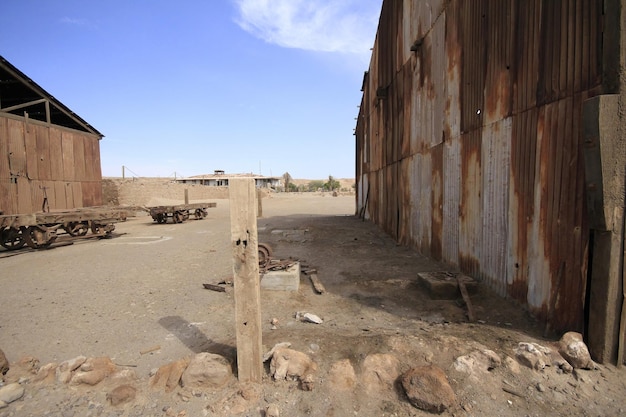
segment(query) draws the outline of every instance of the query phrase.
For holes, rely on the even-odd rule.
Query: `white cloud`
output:
[[[324,52],[335,52],[370,56],[375,36],[382,0],[234,0],[239,12],[237,23],[241,28],[264,41],[284,47]]]
[[[66,16],[60,19],[60,22],[64,24],[76,25],[81,26],[88,25],[88,21],[86,19],[78,18],[71,18]]]

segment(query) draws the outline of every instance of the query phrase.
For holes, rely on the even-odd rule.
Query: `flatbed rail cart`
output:
[[[126,208],[118,208],[99,206],[47,212],[42,212],[27,214],[0,215],[0,245],[8,250],[21,249],[25,244],[34,249],[48,248],[64,231],[67,235],[65,240],[92,237],[107,237],[115,228],[114,223],[127,220],[125,218],[134,216],[133,210]]]
[[[161,224],[167,223],[169,217],[171,218],[173,223],[181,223],[188,219],[192,213],[198,221],[207,217],[207,209],[216,207],[216,203],[193,203],[191,204],[185,204],[166,206],[160,206],[148,207],[149,212],[154,221]]]

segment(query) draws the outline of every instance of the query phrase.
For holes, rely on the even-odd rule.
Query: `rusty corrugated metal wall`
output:
[[[13,214],[41,212],[45,194],[48,200],[50,210],[66,209],[102,205],[102,194],[99,137],[92,134],[11,115],[4,113],[0,118],[0,210],[7,214]]]
[[[501,294],[521,302],[540,319],[548,321],[554,329],[583,329],[589,234],[585,204],[581,115],[583,101],[596,95],[613,92],[615,83],[606,79],[606,65],[615,66],[618,58],[603,56],[604,2],[596,0],[447,0],[425,2],[414,0],[384,0],[370,67],[363,80],[363,95],[356,127],[357,151],[357,213],[375,222],[396,239],[481,280]]]

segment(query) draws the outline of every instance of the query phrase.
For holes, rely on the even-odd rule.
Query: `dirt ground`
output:
[[[263,200],[263,217],[258,220],[259,241],[272,245],[275,259],[297,259],[307,268],[316,268],[327,293],[316,294],[306,276],[302,274],[298,292],[262,290],[263,345],[266,351],[279,342],[291,342],[291,348],[308,354],[318,365],[313,391],[303,391],[297,381],[272,381],[267,365],[261,388],[239,385],[235,373],[223,388],[191,391],[179,386],[172,393],[149,388],[150,375],[160,366],[202,352],[218,353],[234,362],[236,355],[233,291],[219,292],[204,289],[202,283],[216,284],[233,279],[228,200],[218,200],[205,219],[176,224],[157,224],[144,213],[117,225],[115,238],[98,240],[90,239],[47,250],[0,251],[0,345],[12,366],[4,383],[19,381],[25,389],[24,397],[0,409],[0,417],[27,416],[264,416],[270,404],[284,416],[413,416],[430,415],[411,405],[396,380],[384,386],[384,372],[378,371],[374,383],[368,375],[367,359],[383,353],[397,359],[397,369],[388,369],[393,378],[412,367],[433,364],[443,369],[456,396],[455,404],[442,414],[460,416],[612,416],[626,413],[626,371],[609,365],[599,365],[593,370],[565,373],[551,365],[540,371],[523,366],[504,365],[520,342],[535,342],[548,347],[561,336],[542,337],[544,329],[521,309],[481,287],[471,298],[477,321],[469,324],[463,299],[433,300],[417,281],[418,272],[445,271],[446,267],[397,244],[373,225],[354,216],[354,195],[333,197],[328,194],[275,194]],[[79,356],[110,357],[120,370],[129,370],[138,395],[130,402],[113,407],[106,399],[115,382],[106,380],[94,386],[61,384],[53,379],[35,383],[34,372],[45,364],[62,362]],[[457,358],[485,348],[494,351],[502,360],[502,365],[466,373],[453,366]],[[329,380],[332,365],[347,358],[353,367],[357,381],[340,389]],[[296,312],[310,312],[324,319],[321,325],[296,320]],[[26,363],[34,368],[29,374]]]

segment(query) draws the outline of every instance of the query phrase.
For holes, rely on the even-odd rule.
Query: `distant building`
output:
[[[222,186],[227,187],[231,178],[253,178],[255,181],[256,188],[268,188],[275,189],[283,186],[282,182],[280,177],[268,177],[251,173],[239,174],[227,174],[222,170],[215,170],[213,174],[198,175],[189,177],[176,179],[176,182],[186,184],[193,184],[218,187]]]

